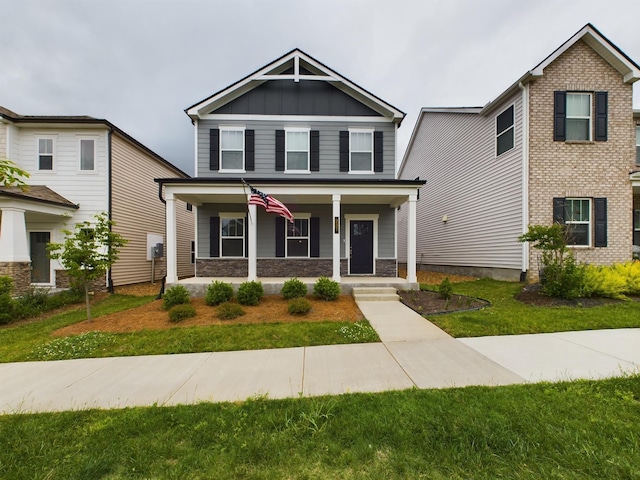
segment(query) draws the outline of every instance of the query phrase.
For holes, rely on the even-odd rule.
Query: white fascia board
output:
[[[61,217],[69,215],[78,210],[70,206],[66,207],[61,205],[57,205],[22,199],[8,199],[5,197],[0,200],[0,208],[14,208],[21,209],[28,213],[30,212],[51,215]]]
[[[336,122],[359,123],[389,123],[389,119],[384,117],[362,116],[313,116],[291,115],[243,115],[241,116],[233,114],[207,114],[200,117],[203,120],[226,121],[240,121],[244,122],[255,121],[269,121],[294,123],[327,122],[338,121]]]

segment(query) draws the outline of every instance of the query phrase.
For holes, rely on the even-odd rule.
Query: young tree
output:
[[[0,158],[0,186],[18,186],[21,190],[25,191],[29,188],[23,179],[29,178],[29,173],[21,169],[12,161],[4,158]]]
[[[59,259],[76,287],[84,291],[87,313],[87,320],[91,322],[91,315],[89,297],[89,293],[92,283],[104,275],[118,259],[118,255],[121,249],[128,242],[120,234],[113,232],[111,228],[114,224],[108,217],[105,212],[95,215],[96,223],[92,224],[88,221],[77,223],[74,231],[62,230],[66,237],[63,244],[50,243],[48,247],[49,257],[53,259]]]

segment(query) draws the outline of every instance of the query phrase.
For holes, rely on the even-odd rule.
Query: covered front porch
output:
[[[195,251],[196,277],[182,281],[194,290],[205,287],[214,279],[226,278],[228,282],[237,285],[245,281],[260,280],[265,286],[265,290],[277,293],[286,279],[297,277],[312,285],[319,276],[326,276],[343,285],[343,291],[349,293],[355,285],[394,286],[400,289],[417,288],[415,265],[416,209],[418,189],[425,181],[371,180],[250,179],[253,187],[275,198],[291,209],[296,223],[286,225],[283,218],[268,212],[260,206],[248,204],[250,193],[240,179],[196,179],[158,179],[166,203],[167,233],[167,285],[179,283],[176,271],[176,199],[188,202],[196,208],[197,226]],[[406,280],[397,276],[397,232],[396,211],[401,206],[408,209],[407,237],[408,271]]]

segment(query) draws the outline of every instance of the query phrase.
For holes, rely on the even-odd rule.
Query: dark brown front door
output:
[[[30,245],[31,267],[31,283],[50,283],[51,279],[50,260],[48,256],[47,248],[46,248],[50,241],[50,232],[30,232]]]
[[[373,239],[373,220],[352,220],[350,223],[350,274],[373,274]]]

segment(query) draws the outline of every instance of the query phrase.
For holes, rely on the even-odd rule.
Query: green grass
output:
[[[0,417],[0,470],[2,477],[16,480],[40,478],[59,479],[249,479],[299,478],[304,479],[376,479],[399,478],[462,479],[492,479],[591,478],[640,479],[640,376],[599,381],[437,390],[421,390],[280,400],[254,399],[246,402],[170,407],[134,408],[108,411],[98,410],[59,413],[7,415]]]
[[[86,312],[83,307],[48,319],[14,327],[0,328],[0,362],[10,362],[138,355],[166,354],[259,349],[369,342],[380,341],[366,320],[359,322],[336,322],[284,323],[175,328],[164,330],[145,330],[133,333],[100,333],[94,332],[61,338],[52,338],[52,331],[86,319]],[[133,308],[152,301],[155,297],[138,297],[119,295],[111,295],[91,308],[93,317]]]
[[[540,307],[523,304],[513,297],[523,288],[519,283],[503,282],[485,278],[476,281],[454,284],[454,293],[485,299],[491,301],[491,306],[478,311],[429,316],[429,320],[455,337],[467,337],[522,334],[599,329],[640,327],[640,302],[631,301],[594,307]],[[436,286],[428,286],[430,290]]]

